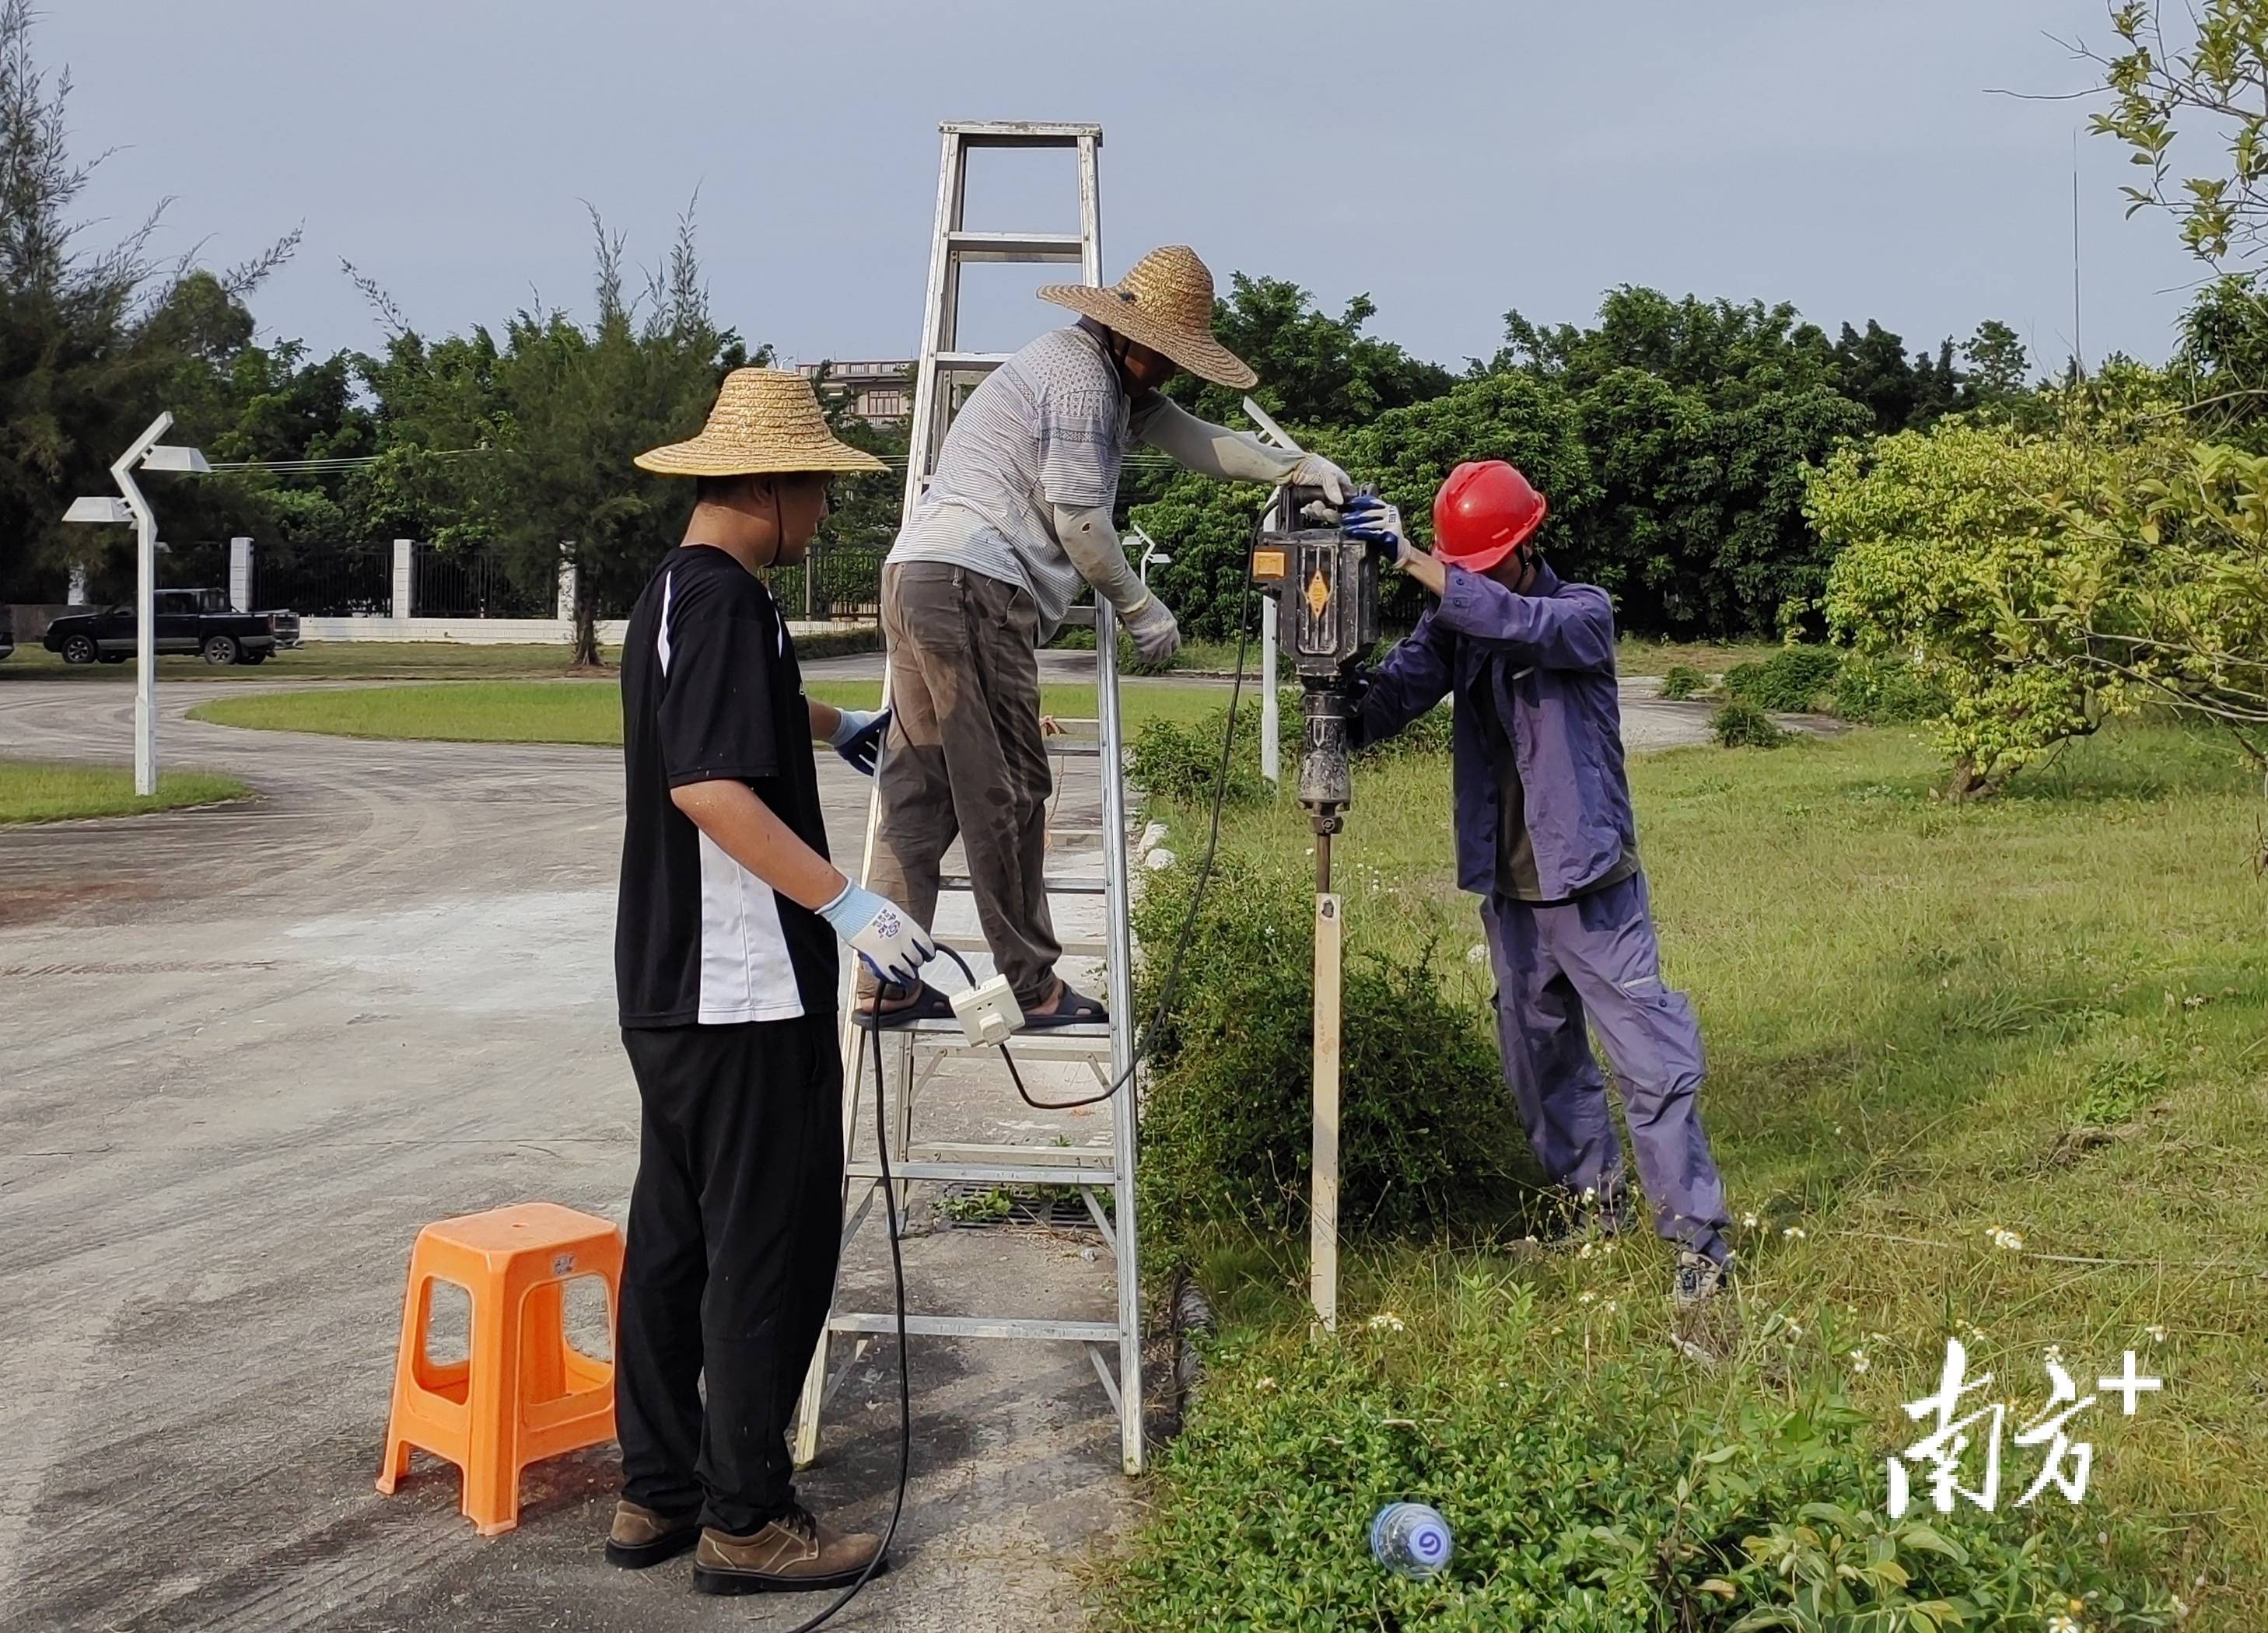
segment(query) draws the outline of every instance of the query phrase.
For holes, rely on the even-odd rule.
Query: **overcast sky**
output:
[[[590,202],[652,267],[697,185],[699,241],[719,318],[791,359],[907,355],[918,328],[942,118],[1099,120],[1107,277],[1157,242],[1188,241],[1214,267],[1292,277],[1332,306],[1365,290],[1378,302],[1374,330],[1446,363],[1493,350],[1507,307],[1545,320],[1582,320],[1614,283],[1792,302],[1825,326],[1876,316],[1918,347],[2002,318],[2051,366],[2071,346],[2072,146],[2086,105],[1988,94],[2080,90],[2091,76],[2046,35],[2107,40],[2102,0],[1152,0],[1105,6],[974,0],[758,4],[710,0],[394,0],[383,8],[320,0],[51,0],[37,40],[43,62],[73,70],[72,128],[81,153],[115,147],[85,202],[109,233],[172,195],[162,248],[226,264],[303,225],[305,246],[254,302],[264,332],[331,347],[374,348],[383,335],[339,265],[351,260],[429,333],[500,321],[533,299],[588,312]],[[2194,268],[2162,217],[2122,218],[2123,155],[2101,138],[2080,139],[2085,350],[2161,357]],[[1071,168],[1007,154],[971,190],[971,226],[1042,230],[1072,223]],[[1054,320],[1023,292],[1046,274],[986,268],[974,346],[1008,346]]]

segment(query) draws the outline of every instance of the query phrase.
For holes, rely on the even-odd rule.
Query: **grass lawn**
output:
[[[2065,1546],[2138,1571],[2193,1605],[2189,1628],[2257,1630],[2268,1616],[2268,932],[2258,785],[2213,739],[2158,726],[2081,742],[1997,801],[1951,809],[1930,796],[1941,773],[1917,733],[1868,730],[1771,751],[1701,748],[1636,760],[1631,769],[1669,981],[1693,994],[1710,1050],[1704,1111],[1740,1228],[1742,1347],[1714,1373],[1668,1364],[1668,1257],[1648,1242],[1588,1259],[1535,1260],[1488,1239],[1358,1246],[1346,1269],[1339,1342],[1308,1342],[1304,1243],[1212,1241],[1197,1254],[1225,1312],[1222,1349],[1189,1432],[1166,1454],[1146,1519],[1096,1580],[1106,1627],[1232,1624],[1204,1595],[1248,1580],[1241,1611],[1283,1628],[1657,1625],[1504,1611],[1524,1549],[1565,1547],[1569,1604],[1631,1562],[1581,1526],[1538,1537],[1619,1478],[1594,1441],[1524,1464],[1513,1439],[1548,1422],[1573,1438],[1673,1413],[1695,1433],[1694,1486],[1749,1464],[1758,1418],[1821,1394],[1855,1412],[1862,1445],[1831,1500],[1881,1511],[1887,1455],[1920,1435],[1900,1408],[1934,1391],[1950,1335],[1997,1381],[1963,1406],[2010,1401],[2009,1436],[2047,1401],[2049,1347],[2058,1345],[2083,1396],[2131,1350],[2165,1386],[2128,1418],[2107,1393],[2070,1430],[2096,1450],[2087,1500],[2074,1510],[2052,1488],[2014,1522],[2065,1528]],[[1443,945],[1448,987],[1484,1013],[1487,971],[1462,956],[1481,938],[1474,902],[1453,888],[1445,761],[1415,756],[1365,769],[1338,853],[1352,946]],[[1460,1566],[1435,1585],[1393,1584],[1370,1563],[1362,1529],[1379,1499],[1436,1496],[1460,1532]],[[1296,806],[1231,813],[1224,852],[1278,860],[1286,892],[1300,890],[1307,825]],[[2038,1471],[2043,1450],[2003,1444],[2002,1514]],[[1172,812],[1174,849],[1195,855],[1198,813]],[[2073,1607],[2076,1625],[2136,1627],[2098,1603]],[[1729,1628],[1704,1593],[1692,1628]],[[1305,1162],[1305,1129],[1286,1132],[1286,1166]],[[2043,1626],[2038,1610],[1967,1625]],[[1705,1543],[1743,1564],[1739,1532]],[[1491,1388],[1499,1416],[1465,1423]],[[1698,1458],[1713,1435],[1730,1462]]]
[[[0,826],[136,813],[238,798],[248,793],[245,785],[232,777],[192,771],[160,771],[157,794],[145,798],[135,796],[131,769],[0,759]]]
[[[160,679],[272,681],[304,679],[384,679],[425,680],[565,676],[571,655],[564,644],[470,645],[436,642],[325,642],[282,651],[263,665],[210,666],[194,656],[164,657],[158,660]],[[13,680],[132,680],[133,663],[65,666],[60,656],[36,646],[19,645],[14,655],[0,664],[0,687]],[[619,650],[608,648],[604,655],[610,665],[619,660]]]
[[[621,707],[615,682],[495,681],[263,694],[211,701],[191,710],[192,718],[229,725],[372,738],[614,745],[621,740]],[[1219,704],[1223,697],[1219,688],[1147,683],[1126,688],[1123,702],[1130,730],[1149,717],[1197,720]],[[1093,717],[1096,705],[1093,686],[1052,685],[1042,688],[1042,709],[1064,717]],[[880,699],[880,682],[814,682],[809,695],[837,705],[872,708]]]
[[[1617,644],[1617,671],[1624,675],[1653,676],[1666,673],[1670,667],[1683,665],[1715,676],[1742,663],[1764,661],[1781,648],[1778,642],[1669,642],[1624,634]]]

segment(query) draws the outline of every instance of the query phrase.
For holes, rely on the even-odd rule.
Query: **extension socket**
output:
[[[950,998],[954,1011],[962,1026],[968,1041],[973,1048],[1003,1045],[1024,1023],[1024,1015],[1005,975],[997,975]]]

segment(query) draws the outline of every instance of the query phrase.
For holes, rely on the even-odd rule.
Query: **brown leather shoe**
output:
[[[701,1533],[697,1509],[673,1519],[625,1500],[618,1500],[605,1551],[607,1563],[625,1569],[644,1569],[666,1561],[696,1546]]]
[[[733,1537],[710,1526],[702,1530],[692,1574],[696,1591],[714,1595],[838,1589],[850,1585],[872,1563],[878,1576],[887,1563],[877,1559],[880,1541],[868,1533],[841,1534],[823,1525],[799,1506],[747,1536]]]

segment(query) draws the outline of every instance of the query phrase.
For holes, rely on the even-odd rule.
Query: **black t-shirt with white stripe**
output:
[[[806,698],[787,627],[764,585],[720,548],[691,543],[672,550],[649,581],[629,620],[622,670],[627,808],[616,929],[615,959],[621,1025],[627,1028],[732,1024],[828,1013],[834,1008],[838,969],[836,936],[816,914],[777,894],[707,838],[672,802],[673,788],[707,780],[747,783],[792,831],[824,857],[827,847]]]

